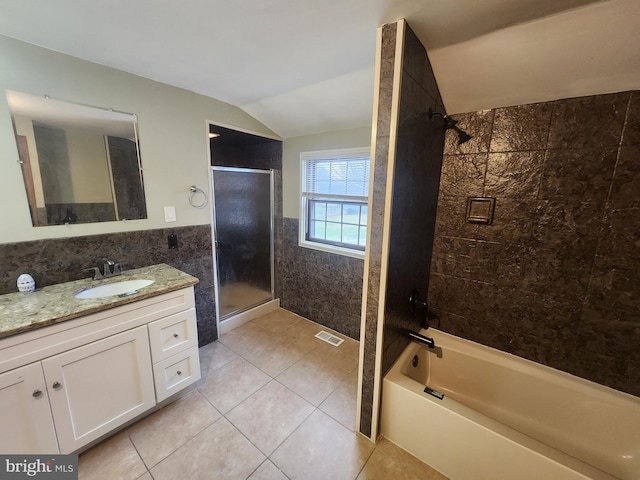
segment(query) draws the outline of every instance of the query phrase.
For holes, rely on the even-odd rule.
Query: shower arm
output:
[[[460,145],[470,140],[473,137],[457,126],[458,120],[452,118],[448,115],[441,112],[435,111],[429,108],[427,112],[428,118],[432,119],[434,115],[438,115],[442,117],[444,121],[444,130],[453,129],[458,135],[458,144]]]

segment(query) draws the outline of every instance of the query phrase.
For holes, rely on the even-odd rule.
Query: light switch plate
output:
[[[165,222],[174,222],[177,220],[176,215],[175,206],[165,206],[164,208],[164,212]]]

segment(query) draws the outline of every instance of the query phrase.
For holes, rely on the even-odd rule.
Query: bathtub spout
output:
[[[433,339],[416,332],[410,331],[409,330],[408,334],[411,340],[418,343],[425,345],[429,348],[431,349],[435,348],[435,343]]]

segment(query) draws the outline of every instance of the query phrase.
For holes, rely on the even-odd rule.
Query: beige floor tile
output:
[[[281,308],[280,308],[252,320],[250,323],[272,333],[280,333],[288,329],[302,320],[302,317]]]
[[[246,400],[225,416],[234,425],[255,445],[267,456],[271,454],[314,410],[313,406],[299,396],[294,393],[274,380]]]
[[[323,329],[323,327],[313,322],[311,322],[303,318],[301,321],[293,325],[288,329],[282,332],[282,336],[288,341],[294,342],[294,343],[308,352],[314,351],[313,350],[326,343],[314,336]]]
[[[97,445],[79,456],[78,475],[79,480],[111,480],[115,478],[121,480],[134,480],[145,474],[147,470],[126,432],[121,432]]]
[[[247,480],[287,480],[287,477],[274,465],[269,460],[265,460],[263,463]]]
[[[325,400],[319,408],[350,430],[355,431],[356,414],[357,406],[357,376],[351,374],[350,378],[342,382]]]
[[[308,354],[308,358],[313,360],[327,369],[332,371],[350,373],[358,369],[358,360],[351,358],[349,351],[341,350],[342,345],[339,347],[334,347],[330,345],[323,345]]]
[[[186,396],[172,403],[130,427],[128,432],[131,439],[147,467],[151,468],[185,443],[191,438],[220,418],[220,414],[196,389]]]
[[[345,378],[348,374],[343,371],[336,371],[329,368],[316,358],[312,352],[294,364],[277,377],[278,381],[311,403],[315,406],[319,406]]]
[[[199,353],[201,369],[201,384],[206,378],[209,371],[217,369],[225,365],[234,359],[239,358],[237,354],[222,344],[218,341],[215,341],[200,348]]]
[[[330,369],[339,369],[351,372],[357,370],[359,358],[359,346],[357,342],[350,339],[336,347],[324,342],[310,354],[322,360],[323,364]]]
[[[374,451],[361,473],[357,478],[359,480],[448,480],[446,477],[400,448],[387,440],[383,439],[378,442]]]
[[[80,478],[101,479],[162,480],[166,478],[232,478],[258,480],[315,479],[354,479],[361,470],[369,476],[377,468],[375,462],[393,463],[384,455],[409,455],[404,452],[394,453],[395,446],[382,445],[367,470],[362,469],[374,445],[352,433],[355,422],[355,392],[357,381],[358,342],[348,339],[339,347],[333,347],[314,337],[321,330],[330,330],[287,311],[279,309],[229,332],[219,340],[200,349],[202,379],[197,388],[181,399],[135,424],[126,431],[84,453],[80,458]],[[151,475],[147,470],[143,458],[151,469]],[[263,452],[272,454],[266,461]],[[221,411],[228,418],[218,418]]]
[[[256,448],[234,427],[226,419],[221,418],[150,470],[154,480],[174,480],[178,479],[201,480],[208,480],[213,478],[245,480],[265,459],[264,455]]]
[[[280,342],[280,338],[265,330],[249,322],[221,336],[218,342],[222,344],[236,353],[242,355],[260,346]]]
[[[304,348],[299,346],[293,342],[287,342],[276,345],[263,345],[243,354],[244,358],[263,371],[272,377],[276,377],[285,370],[302,358],[307,352]]]
[[[317,410],[271,455],[270,460],[283,471],[286,476],[294,480],[324,480],[328,479],[337,480],[354,480],[374,449],[373,444],[359,437],[319,410]]]
[[[210,372],[206,381],[198,389],[203,396],[215,407],[224,414],[229,411],[269,382],[272,378],[242,358],[237,358],[220,368]]]

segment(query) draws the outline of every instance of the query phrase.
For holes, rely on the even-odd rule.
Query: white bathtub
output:
[[[432,329],[421,331],[435,340],[436,348],[432,350],[414,343],[408,346],[383,380],[381,430],[384,436],[453,480],[526,480],[617,479],[640,480],[640,398],[617,391],[548,367]],[[423,392],[426,385],[446,396],[441,400]],[[418,362],[416,368],[411,364],[416,355]]]

